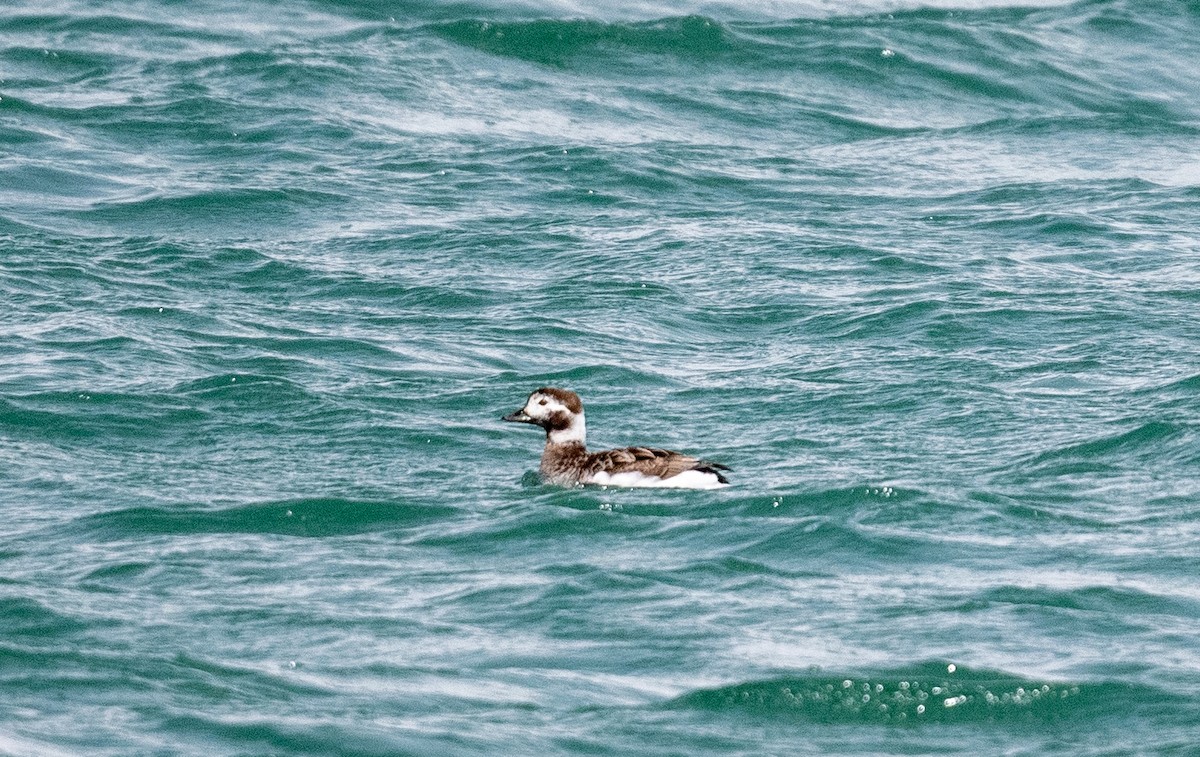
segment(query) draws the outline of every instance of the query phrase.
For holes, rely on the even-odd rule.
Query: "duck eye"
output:
[[[538,404],[543,406],[547,404],[547,400],[543,398],[543,399],[540,400]]]

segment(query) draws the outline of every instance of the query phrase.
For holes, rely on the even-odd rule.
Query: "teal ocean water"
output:
[[[268,0],[13,0],[0,10],[0,754],[195,755],[1197,754],[1200,732],[1200,9],[1195,2],[935,0],[684,2]],[[543,384],[575,389],[585,400],[592,447],[655,444],[729,464],[733,486],[717,491],[557,489],[537,483],[538,431],[498,421]]]

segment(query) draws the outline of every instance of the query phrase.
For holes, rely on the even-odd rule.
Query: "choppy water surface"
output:
[[[811,2],[574,5],[310,0],[302,3],[19,2],[0,8],[0,691],[0,752],[7,754],[678,754],[731,753],[1192,754],[1200,731],[1200,357],[1200,81],[1195,77],[1200,15],[1194,3]],[[497,420],[546,383],[582,394],[593,446],[655,443],[731,464],[735,486],[715,492],[543,488],[534,481],[539,434]]]

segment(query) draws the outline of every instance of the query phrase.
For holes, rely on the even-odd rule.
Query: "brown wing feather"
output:
[[[649,476],[655,476],[665,479],[702,466],[702,460],[673,451],[654,448],[638,447],[630,447],[594,453],[590,457],[590,467],[593,473],[602,471],[608,473],[627,471],[636,471]]]

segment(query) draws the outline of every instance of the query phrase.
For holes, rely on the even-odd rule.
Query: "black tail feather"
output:
[[[728,466],[710,461],[700,460],[694,469],[701,472],[713,474],[719,483],[726,484],[730,483],[720,471],[727,471],[732,469]]]

